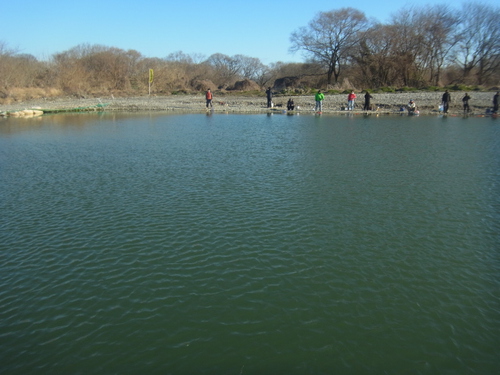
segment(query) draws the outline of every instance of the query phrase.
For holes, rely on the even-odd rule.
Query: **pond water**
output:
[[[500,367],[500,121],[491,118],[368,116],[149,114],[106,114],[48,115],[37,119],[0,119],[0,372],[4,374],[58,373],[111,374],[346,374],[495,373]]]

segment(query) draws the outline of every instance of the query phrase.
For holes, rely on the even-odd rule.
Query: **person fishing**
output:
[[[470,110],[469,101],[471,98],[468,93],[465,93],[464,97],[462,98],[463,106],[464,113],[468,113]]]
[[[449,106],[450,100],[451,102],[451,97],[448,91],[449,90],[446,90],[442,97],[443,114],[444,113],[448,113]]]
[[[413,99],[411,100],[410,100],[407,106],[408,114],[415,114],[416,110],[417,112],[417,107]]]
[[[271,108],[272,106],[272,92],[271,87],[268,87],[267,91],[266,89],[267,103],[267,108]]]
[[[208,109],[209,105],[212,109],[213,107],[212,101],[213,99],[213,95],[210,88],[209,88],[206,93],[206,108]]]
[[[496,114],[498,113],[499,105],[499,96],[500,92],[498,91],[497,91],[493,98],[493,113]]]
[[[315,96],[315,100],[316,104],[315,107],[315,111],[320,112],[322,112],[322,102],[324,99],[324,94],[320,91],[322,90],[318,90],[318,91]]]
[[[367,90],[365,96],[364,95],[365,101],[364,106],[364,110],[367,111],[371,109],[370,106],[370,99],[373,98]]]
[[[355,95],[354,91],[350,91],[352,92],[348,95],[348,110],[353,110],[355,105],[356,93]]]

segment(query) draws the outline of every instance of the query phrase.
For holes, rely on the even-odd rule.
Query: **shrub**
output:
[[[400,92],[413,92],[417,91],[417,89],[412,87],[408,87],[406,86],[404,87],[399,88],[395,91]]]
[[[474,89],[474,87],[472,86],[468,86],[464,84],[454,84],[456,85],[446,86],[445,89],[452,91],[473,91]]]
[[[378,90],[380,90],[380,92],[385,93],[394,93],[397,91],[392,87],[382,87]]]
[[[423,90],[433,92],[440,91],[441,89],[440,87],[434,86],[426,86],[428,87],[424,87]]]

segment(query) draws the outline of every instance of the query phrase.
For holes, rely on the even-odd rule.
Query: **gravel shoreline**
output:
[[[49,110],[60,110],[91,107],[104,103],[106,111],[168,111],[193,113],[206,111],[204,94],[193,95],[151,96],[116,98],[112,97],[106,97],[87,99],[64,98],[54,99],[39,99],[8,105],[0,105],[0,112],[9,112],[39,108]],[[400,108],[408,103],[410,99],[414,99],[421,114],[439,114],[438,108],[441,102],[442,92],[420,92],[404,93],[388,93],[372,94],[371,104],[378,108],[377,113],[393,114],[400,113]],[[258,96],[253,97],[232,95],[219,96],[214,95],[213,103],[215,111],[241,113],[265,113],[271,111],[285,111],[289,96],[276,96],[272,99],[276,106],[272,109],[266,108],[266,98]],[[486,110],[492,107],[492,100],[495,92],[471,92],[470,108],[472,114],[484,114]],[[342,108],[347,104],[347,95],[342,94],[326,95],[323,104],[323,113],[346,113]],[[313,95],[292,97],[300,112],[313,112],[315,103]],[[452,101],[449,110],[449,114],[463,115],[462,99],[465,92],[451,92]],[[364,93],[357,93],[358,96],[354,113],[363,113]]]

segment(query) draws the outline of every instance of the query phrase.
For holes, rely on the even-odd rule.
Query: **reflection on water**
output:
[[[495,373],[499,366],[500,249],[500,131],[497,122],[487,118],[434,117],[314,116],[206,114],[186,115],[102,113],[47,116],[37,119],[0,119],[0,364],[4,373],[58,372],[115,373],[338,373]]]

